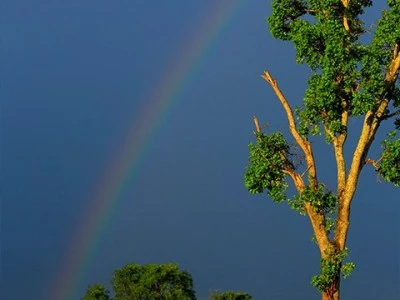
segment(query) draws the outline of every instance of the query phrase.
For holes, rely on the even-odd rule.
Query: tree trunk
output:
[[[340,299],[339,295],[339,291],[338,291],[332,296],[324,292],[322,294],[322,300],[338,300]]]
[[[329,289],[323,292],[322,293],[322,300],[339,300],[340,298],[340,277],[338,277]]]

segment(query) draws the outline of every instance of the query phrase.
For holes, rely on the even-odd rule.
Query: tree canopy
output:
[[[111,299],[103,285],[97,284],[89,287],[85,295],[81,300],[106,300],[110,299],[119,300],[147,300],[151,299],[166,300],[196,300],[195,292],[193,288],[193,281],[189,272],[180,270],[176,264],[149,264],[145,265],[129,264],[114,272],[114,276],[111,282],[114,290],[115,296]]]
[[[212,294],[211,296],[211,300],[251,300],[252,298],[250,294],[242,292],[239,292],[228,291],[224,292],[217,292]]]

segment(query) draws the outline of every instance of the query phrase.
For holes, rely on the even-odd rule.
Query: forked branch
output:
[[[375,110],[370,110],[366,113],[357,146],[354,152],[350,169],[348,175],[344,194],[339,204],[337,224],[334,240],[340,249],[344,249],[349,225],[350,209],[350,205],[354,195],[357,186],[359,175],[364,164],[370,147],[375,137],[377,131],[383,119],[389,103],[389,99],[381,99],[378,108]],[[398,46],[396,43],[395,47],[394,56],[386,74],[384,80],[389,85],[397,80],[400,67],[400,54],[398,50]]]
[[[315,160],[314,162],[313,152],[309,141],[302,137],[298,131],[296,125],[292,109],[289,104],[286,98],[280,89],[276,81],[271,75],[268,71],[264,71],[263,75],[261,77],[268,82],[274,91],[278,98],[286,113],[290,131],[295,140],[302,150],[305,155],[306,162],[309,169],[309,174],[313,181],[317,181],[316,175]]]
[[[297,130],[293,112],[286,98],[280,89],[276,81],[267,70],[263,74],[261,77],[268,82],[274,91],[285,111],[289,125],[289,129],[293,137],[304,153],[307,164],[307,169],[309,173],[311,181],[311,185],[316,186],[317,184],[317,177],[315,163],[311,145],[307,139],[303,138]],[[325,222],[323,213],[315,211],[309,202],[305,202],[305,209],[310,220],[320,251],[322,257],[326,256],[325,250],[330,246],[329,238],[325,226]],[[286,169],[284,172],[290,176],[294,182],[297,189],[300,193],[304,190],[305,186],[302,176],[290,169]],[[256,129],[258,123],[255,121]]]

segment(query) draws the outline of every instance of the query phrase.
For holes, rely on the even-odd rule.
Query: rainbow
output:
[[[71,239],[70,247],[66,252],[59,272],[51,291],[50,300],[69,300],[80,299],[83,295],[79,289],[82,283],[82,275],[89,266],[89,261],[101,239],[102,234],[108,221],[115,212],[127,186],[133,176],[138,173],[138,166],[151,141],[151,137],[159,126],[163,116],[178,99],[181,92],[195,72],[223,29],[229,24],[245,2],[244,0],[227,0],[225,1],[213,1],[203,19],[189,35],[180,48],[182,49],[164,70],[163,75],[155,82],[158,82],[146,100],[147,105],[141,108],[136,118],[128,128],[120,147],[120,152],[115,155],[115,159],[109,168],[104,173],[102,179],[96,186],[94,196],[90,199],[87,209],[78,225],[76,235]]]

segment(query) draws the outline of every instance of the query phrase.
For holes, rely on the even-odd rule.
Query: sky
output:
[[[318,293],[309,283],[311,276],[318,273],[319,262],[317,246],[311,242],[311,228],[307,219],[290,210],[286,204],[274,204],[266,195],[252,196],[244,188],[243,177],[248,158],[248,145],[253,139],[253,115],[257,115],[267,129],[288,132],[283,111],[269,86],[259,76],[267,68],[278,81],[282,90],[295,106],[301,103],[309,73],[305,66],[296,65],[292,45],[271,38],[264,18],[270,14],[269,1],[222,0],[218,1],[84,0],[3,0],[0,12],[1,43],[0,50],[1,89],[0,96],[1,163],[0,290],[2,299],[73,300],[82,297],[88,285],[99,282],[109,287],[113,271],[128,263],[177,263],[192,274],[198,299],[206,299],[211,290],[239,290],[248,292],[256,299],[320,299]],[[391,185],[381,181],[368,165],[363,171],[353,204],[348,243],[351,259],[358,265],[352,276],[342,283],[342,300],[396,299],[400,294],[400,191]],[[320,138],[312,142],[315,148],[320,177],[333,185],[335,172],[332,151]],[[380,4],[369,10],[365,20],[372,21],[378,18],[385,3]],[[350,158],[355,141],[350,138],[345,155]],[[351,128],[359,131],[359,122],[351,121]],[[377,155],[378,143],[370,154]],[[383,126],[381,138],[389,128]]]

